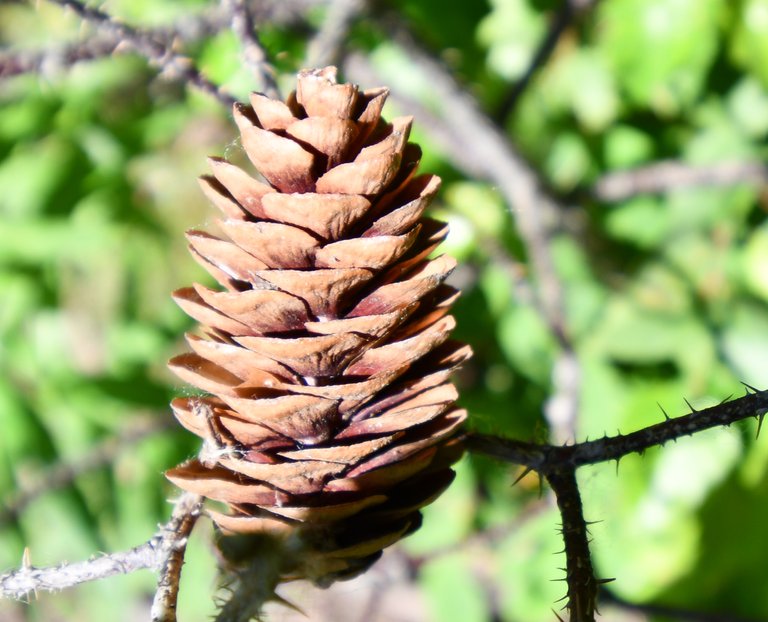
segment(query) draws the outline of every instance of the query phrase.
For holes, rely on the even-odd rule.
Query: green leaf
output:
[[[604,156],[608,169],[614,169],[629,168],[651,159],[653,154],[654,144],[648,133],[628,125],[615,125],[606,133],[604,143]]]
[[[543,16],[534,11],[527,0],[491,0],[492,10],[481,22],[477,30],[477,36],[480,44],[488,48],[488,65],[498,74],[508,80],[514,80],[520,78],[529,66],[532,56],[540,39],[546,30]]]
[[[517,371],[533,381],[543,385],[549,385],[551,367],[554,362],[556,344],[543,319],[535,308],[528,306],[517,305],[510,308],[501,318],[498,325],[499,345],[504,354]]]
[[[562,598],[566,590],[565,584],[557,580],[565,576],[558,568],[564,566],[564,556],[556,553],[562,550],[563,544],[558,531],[559,515],[553,507],[515,525],[501,542],[496,545],[499,557],[497,582],[505,588],[499,592],[504,620],[517,620],[529,622],[553,622],[552,605]]]
[[[753,77],[749,76],[743,79],[733,88],[728,97],[728,108],[731,115],[741,129],[751,137],[757,139],[765,135],[768,131],[768,94],[763,86]]]
[[[636,103],[649,106],[661,115],[675,114],[693,104],[704,86],[708,71],[715,57],[718,45],[718,28],[723,6],[722,0],[615,0],[598,5],[598,47],[613,66],[615,77]]]
[[[732,46],[732,55],[735,61],[750,72],[761,81],[764,87],[768,85],[768,65],[766,61],[768,57],[768,0],[746,0],[742,5],[738,15]]]
[[[759,386],[765,386],[765,361],[768,356],[768,314],[763,307],[751,304],[741,304],[732,310],[730,321],[724,329],[722,339],[722,346],[726,359],[730,364],[738,378],[745,382]]]

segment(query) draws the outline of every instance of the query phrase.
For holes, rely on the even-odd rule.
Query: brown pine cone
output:
[[[200,180],[207,197],[224,213],[219,237],[196,229],[187,233],[192,254],[225,289],[220,292],[198,284],[174,292],[177,303],[201,324],[203,336],[187,335],[192,352],[174,358],[169,365],[179,377],[211,395],[174,399],[173,410],[182,425],[205,440],[200,456],[166,473],[175,485],[224,504],[224,511],[208,511],[221,532],[220,546],[230,561],[248,554],[228,544],[229,536],[253,534],[291,543],[296,555],[284,558],[281,576],[308,578],[322,584],[359,573],[379,557],[382,549],[419,527],[420,509],[438,496],[454,478],[450,467],[463,453],[461,426],[467,414],[455,407],[456,391],[447,377],[471,353],[469,347],[447,340],[455,321],[447,312],[459,292],[443,283],[456,263],[451,257],[427,258],[447,234],[447,225],[421,216],[441,183],[435,175],[415,176],[421,150],[407,141],[412,119],[406,116],[387,123],[379,116],[388,92],[383,88],[361,91],[352,84],[337,84],[335,67],[300,73],[297,89],[285,103],[254,93],[250,106],[234,106],[244,148],[262,182],[222,159],[211,159],[213,174]]]

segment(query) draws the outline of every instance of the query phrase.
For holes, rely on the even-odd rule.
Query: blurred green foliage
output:
[[[607,173],[668,158],[691,166],[765,159],[768,130],[768,0],[602,0],[572,23],[505,123],[509,136],[563,201],[579,235],[556,235],[551,249],[566,292],[566,315],[581,370],[579,438],[631,431],[661,420],[660,404],[672,415],[683,413],[683,396],[698,408],[741,391],[739,380],[764,388],[768,355],[768,228],[765,189],[752,184],[677,189],[606,204],[589,198],[588,188]],[[207,154],[238,156],[233,124],[217,102],[158,77],[140,58],[122,55],[0,82],[0,500],[38,480],[54,465],[74,460],[139,418],[169,419],[167,402],[186,390],[165,369],[165,360],[183,349],[182,335],[192,324],[170,301],[170,291],[207,277],[188,256],[182,232],[214,217],[194,183]],[[587,519],[603,521],[591,527],[596,565],[603,576],[618,577],[612,589],[626,599],[768,618],[765,523],[768,513],[768,436],[756,440],[754,424],[701,434],[671,446],[622,460],[618,476],[610,464],[580,471]],[[458,379],[475,430],[543,442],[548,435],[542,412],[550,393],[557,344],[532,301],[514,282],[530,275],[524,245],[497,190],[454,169],[416,119],[416,134],[424,149],[424,168],[444,176],[442,199],[433,214],[450,221],[452,232],[445,249],[462,260],[457,338],[470,342],[477,354]],[[425,515],[424,528],[404,544],[412,555],[427,556],[488,529],[503,529],[482,570],[499,596],[494,604],[468,550],[459,549],[424,564],[419,580],[439,622],[552,621],[552,603],[560,597],[557,516],[551,509],[520,517],[538,497],[537,483],[509,487],[517,474],[474,455],[461,462],[457,482]],[[70,488],[46,493],[0,527],[0,570],[17,565],[27,545],[37,566],[127,548],[146,540],[168,513],[171,491],[161,472],[195,452],[197,441],[184,432],[164,431],[119,452],[109,464],[78,476]],[[493,0],[483,2],[393,0],[388,6],[453,70],[488,111],[493,112],[528,66],[560,3],[546,0]],[[25,608],[1,602],[11,620],[136,620],[154,586],[148,572],[87,586]],[[22,51],[83,39],[91,33],[73,15],[43,2],[0,4],[0,40],[7,49]],[[371,19],[357,24],[348,37],[392,83],[437,109],[426,77]],[[239,42],[227,30],[197,42],[189,50],[208,77],[242,98],[255,85],[239,59]],[[206,620],[213,610],[214,564],[201,525],[190,552],[180,604],[182,621]],[[113,0],[109,12],[140,27],[166,27],[210,8],[204,1]],[[261,33],[287,87],[306,50],[308,27],[264,25]],[[322,2],[306,17],[309,26],[323,22]]]

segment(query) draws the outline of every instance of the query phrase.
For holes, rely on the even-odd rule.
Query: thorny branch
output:
[[[24,600],[41,591],[54,592],[118,574],[126,574],[143,569],[162,570],[161,582],[170,575],[174,565],[180,565],[186,545],[187,537],[200,512],[201,497],[186,492],[177,501],[170,521],[150,540],[127,551],[100,556],[86,561],[70,564],[66,563],[46,568],[37,568],[24,561],[21,568],[0,576],[0,597]],[[176,589],[164,592],[162,597],[167,611],[175,610]],[[166,613],[164,617],[157,618],[155,622],[175,622],[175,615]]]
[[[740,398],[725,402],[675,418],[668,418],[659,423],[625,435],[620,434],[591,441],[586,441],[567,446],[544,445],[481,435],[470,435],[468,441],[469,449],[510,463],[522,465],[545,476],[554,471],[565,469],[575,469],[583,466],[617,460],[632,453],[642,453],[648,449],[712,428],[726,426],[751,417],[757,417],[760,422],[768,409],[768,391],[756,391]]]
[[[468,440],[468,449],[516,464],[521,464],[545,477],[555,494],[562,519],[564,547],[566,557],[567,601],[571,622],[594,622],[598,586],[607,581],[597,579],[592,568],[587,529],[575,474],[577,467],[619,459],[631,453],[641,453],[647,449],[714,427],[726,426],[749,417],[757,417],[760,425],[768,408],[768,391],[758,391],[733,400],[674,419],[666,418],[663,422],[627,435],[620,435],[568,446],[541,445],[472,434]]]
[[[589,541],[580,493],[574,470],[564,470],[554,470],[547,475],[547,479],[555,495],[562,520],[561,528],[566,559],[567,607],[570,612],[570,619],[576,622],[592,622],[596,609],[598,581],[593,569],[589,547]]]

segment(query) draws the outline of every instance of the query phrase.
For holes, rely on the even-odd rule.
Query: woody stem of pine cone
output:
[[[182,568],[188,539],[195,524],[201,513],[203,499],[198,495],[185,492],[177,502],[170,520],[161,530],[161,537],[158,555],[160,561],[159,568],[159,578],[151,609],[151,622],[176,622],[176,608]]]

